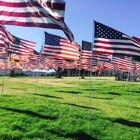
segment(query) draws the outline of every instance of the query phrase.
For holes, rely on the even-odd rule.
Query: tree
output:
[[[84,79],[85,71],[84,69],[81,69],[80,74],[82,79]]]
[[[58,69],[56,71],[56,78],[61,78],[62,76],[61,72],[62,68],[58,67]]]
[[[10,76],[13,77],[15,76],[15,70],[13,69],[12,68]]]

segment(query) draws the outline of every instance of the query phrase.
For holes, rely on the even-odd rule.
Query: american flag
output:
[[[40,61],[45,61],[46,57],[41,55],[37,55],[33,54],[34,55],[31,55],[27,58],[30,60],[37,61],[40,62],[38,61],[42,62]]]
[[[82,46],[81,55],[81,59],[86,59],[91,58],[92,54],[92,47],[93,47],[92,43],[82,40]]]
[[[105,61],[109,62],[110,58],[110,55],[106,54],[96,54],[92,53],[92,59],[100,60],[101,61]]]
[[[97,54],[93,52],[92,51],[92,47],[93,47],[92,43],[85,41],[82,40],[82,44],[81,57],[87,59],[92,57],[92,59],[95,59],[103,61],[109,61],[110,57],[110,55],[106,54]]]
[[[13,36],[14,39],[11,45],[7,50],[8,52],[17,54],[22,55],[29,55],[34,53],[34,51],[33,50],[36,44],[35,42],[30,41],[19,38],[15,36]]]
[[[135,67],[134,69],[139,69],[140,71],[140,62],[134,61]]]
[[[140,56],[140,43],[139,43],[132,38],[112,28],[101,23],[94,21],[95,28],[94,41],[94,47],[93,49],[94,53],[113,54],[114,56],[114,54],[130,56]]]
[[[113,57],[117,57],[123,59],[124,59],[125,56],[123,55],[113,55]]]
[[[131,57],[124,56],[124,59],[116,57],[114,57],[112,58],[112,62],[110,63],[117,65],[118,68],[121,69],[128,69],[132,68],[130,69],[134,68],[134,64],[131,59]]]
[[[86,65],[90,66],[92,64],[94,66],[98,66],[96,65],[101,66],[102,65],[104,61],[109,61],[110,57],[110,55],[104,54],[96,54],[93,52],[92,51],[93,47],[92,49],[93,46],[92,43],[85,41],[82,40],[82,44],[81,57],[81,65]],[[92,61],[89,60],[93,59],[92,60]]]
[[[116,70],[115,71],[117,70],[113,68],[115,68],[113,64],[106,62],[105,62],[103,66],[108,69],[112,70]]]
[[[13,40],[13,37],[11,33],[7,31],[4,25],[0,25],[0,46],[1,48],[5,47],[3,48],[8,48],[10,44]]]
[[[133,35],[133,39],[140,43],[140,38],[138,38],[134,36]]]
[[[55,69],[53,68],[58,69],[58,67],[63,68],[68,68],[69,64],[68,66],[69,63],[65,60],[61,59],[53,59],[51,63],[52,63],[52,68]]]
[[[91,65],[95,65],[95,63],[97,64],[94,60],[94,63],[92,60],[91,62],[92,52],[92,48],[93,46],[91,42],[86,41],[82,40],[82,47],[81,52],[80,67],[82,69],[86,69]]]
[[[17,0],[1,0],[0,3],[0,24],[6,24],[20,26],[37,27],[50,28],[55,29],[59,29],[63,31],[69,39],[71,41],[75,40],[74,39],[74,37],[72,33],[65,23],[64,21],[65,7],[65,1],[59,0]]]
[[[50,56],[50,57],[62,59],[67,60],[79,60],[80,53],[79,50],[79,46],[74,43],[75,42],[70,42],[70,41],[62,37],[56,35],[50,34],[46,32],[45,33],[45,41],[42,52],[42,55],[46,56]]]
[[[6,59],[7,57],[7,53],[5,52],[1,53],[0,54],[0,59]]]

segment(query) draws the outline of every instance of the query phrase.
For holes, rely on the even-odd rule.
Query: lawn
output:
[[[140,140],[140,82],[115,81],[113,77],[85,77],[85,79],[81,79],[78,77],[64,77],[61,79],[57,79],[53,77],[18,77],[13,78],[9,77],[0,77],[0,87],[1,85],[0,94],[0,140]]]

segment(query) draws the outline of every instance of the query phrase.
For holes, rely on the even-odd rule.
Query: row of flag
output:
[[[120,55],[134,57],[140,57],[140,39],[135,37],[131,37],[121,32],[94,20],[93,24],[94,30],[94,34],[93,43],[82,40],[82,45],[81,47],[74,42],[74,37],[71,31],[68,27],[64,21],[65,6],[66,2],[62,0],[15,0],[11,1],[7,0],[0,0],[0,50],[1,54],[6,52],[11,58],[11,54],[17,54],[21,57],[14,59],[12,58],[8,59],[13,61],[19,59],[26,60],[24,59],[34,55],[34,50],[36,43],[28,40],[22,39],[13,35],[7,30],[3,24],[6,24],[19,26],[36,27],[58,29],[62,30],[66,35],[68,39],[55,35],[44,32],[45,37],[43,47],[42,45],[42,50],[39,56],[40,62],[42,57],[50,57],[54,59],[58,59],[69,60],[75,61],[80,64],[84,64],[81,67],[86,68],[90,66],[102,66],[104,62],[108,62],[110,58],[110,55]],[[117,58],[115,61],[118,62]]]
[[[77,69],[81,70],[90,71],[94,72],[98,70],[99,71],[109,70],[113,72],[114,74],[120,72],[127,72],[137,74],[140,76],[140,62],[135,61],[131,59],[131,57],[126,56],[123,58],[116,57],[113,56],[112,60],[106,58],[106,62],[105,60],[100,58],[100,59],[95,58],[83,60],[75,61],[70,61],[62,59],[47,57],[36,55],[27,56],[25,57],[13,54],[11,54],[11,56],[12,60],[9,62],[8,59],[0,59],[0,69],[4,69],[2,70],[9,69],[11,70],[16,69],[25,69],[29,70],[40,69],[46,70],[53,69],[57,70],[59,68],[57,67],[64,69]],[[12,61],[13,60],[15,60],[17,61],[13,61]]]
[[[42,51],[42,55],[65,59],[68,60],[79,60],[81,55],[80,54],[81,51],[83,54],[82,58],[88,58],[92,56],[91,54],[106,54],[111,55],[109,54],[116,55],[134,56],[139,57],[140,55],[140,42],[139,42],[135,39],[126,36],[122,38],[122,33],[118,32],[119,31],[114,31],[114,29],[109,29],[110,31],[113,30],[113,32],[117,32],[115,37],[111,35],[110,37],[108,33],[107,36],[102,35],[103,37],[96,35],[97,37],[95,39],[93,44],[89,42],[85,41],[82,41],[82,49],[80,46],[73,42],[69,41],[69,40],[62,37],[44,32],[45,36],[44,44],[43,47]],[[19,38],[13,35],[9,32],[6,29],[2,24],[0,27],[0,42],[1,48],[7,49],[8,52],[13,53],[17,53],[23,55],[29,55],[33,54],[34,46],[35,48],[36,43],[34,42]],[[110,27],[105,27],[108,28]]]

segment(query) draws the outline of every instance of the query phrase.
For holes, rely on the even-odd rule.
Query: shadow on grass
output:
[[[37,117],[41,119],[47,119],[54,120],[58,119],[55,117],[47,116],[39,114],[29,110],[13,109],[15,108],[13,108],[2,107],[0,108],[7,110],[8,111],[17,112],[15,113],[20,113],[32,116],[33,117]]]
[[[92,137],[84,132],[82,131],[74,133],[72,133],[64,135],[57,132],[53,130],[50,130],[50,133],[53,134],[66,138],[66,139],[71,138],[77,140],[99,140],[97,139],[93,137]]]
[[[44,94],[36,94],[24,93],[25,94],[33,95],[36,96],[40,96],[48,98],[52,98],[63,99],[63,98],[55,96]]]
[[[63,99],[63,98],[55,96],[43,94],[35,94],[35,95],[44,97],[51,98]]]
[[[82,108],[87,109],[89,109],[89,108],[88,106],[83,106],[70,103],[61,103],[64,104],[69,105]],[[98,110],[101,110],[96,108],[91,107],[90,106],[90,109]]]
[[[140,91],[133,91],[133,90],[130,92],[136,93],[140,93]]]
[[[102,94],[118,95],[118,96],[121,96],[121,94],[116,92],[105,92],[105,91],[101,92],[101,90],[99,89],[98,90],[95,90],[93,89],[93,90],[91,90],[91,91],[99,91]],[[90,90],[89,91],[90,91]]]
[[[101,80],[105,81],[103,80],[109,80],[107,79],[102,79],[98,78],[97,80],[96,78],[96,82],[98,79],[99,81]]]
[[[140,109],[139,107],[131,107],[135,109]]]
[[[92,137],[84,132],[81,131],[81,132],[74,133],[68,134],[65,135],[65,138],[73,138],[79,140],[97,140],[97,139]]]
[[[96,83],[96,85],[104,85],[104,83]]]
[[[98,99],[109,100],[113,100],[113,98],[108,98],[96,97],[92,97],[90,98]],[[84,96],[89,98],[91,97],[89,96]]]
[[[118,123],[124,125],[126,125],[130,127],[135,127],[140,128],[140,123],[132,121],[130,121],[123,119],[117,119],[112,122]]]
[[[7,97],[16,96],[11,94],[10,95],[6,94],[2,94],[1,97]]]
[[[67,82],[67,84],[73,84],[73,82]]]
[[[81,90],[90,91],[97,91],[99,89],[83,89]]]
[[[121,94],[114,92],[107,92],[107,94],[116,95],[121,95]]]
[[[56,90],[56,92],[61,92],[65,93],[63,92],[67,93],[76,94],[81,93],[83,92],[77,91],[66,91],[60,90]]]
[[[19,90],[28,91],[26,89],[20,88],[10,88],[15,90]]]

